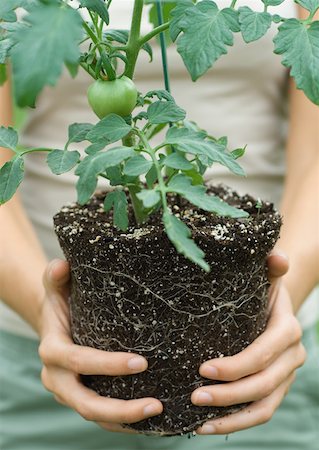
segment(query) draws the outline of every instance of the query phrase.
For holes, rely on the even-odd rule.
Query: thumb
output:
[[[43,283],[47,291],[60,291],[60,292],[64,291],[67,284],[70,278],[69,265],[67,261],[58,259],[53,259],[47,266],[44,272],[43,277]]]

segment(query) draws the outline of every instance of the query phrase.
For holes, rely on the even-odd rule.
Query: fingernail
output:
[[[203,372],[206,374],[203,376],[207,376],[209,378],[213,378],[214,380],[217,376],[217,369],[215,367],[211,366],[206,366],[203,368]]]
[[[203,391],[201,392],[199,392],[196,396],[196,403],[207,404],[211,403],[213,399],[211,395],[207,392]]]
[[[216,429],[214,425],[210,424],[205,424],[199,429],[201,430],[198,430],[200,434],[211,434],[215,433]]]
[[[151,416],[159,414],[158,407],[157,405],[153,404],[149,404],[144,407],[144,413],[145,417]]]
[[[129,369],[135,371],[140,371],[145,369],[146,367],[146,363],[144,358],[137,356],[135,356],[128,361],[128,365],[127,363]]]

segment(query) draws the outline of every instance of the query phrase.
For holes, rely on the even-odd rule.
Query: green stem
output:
[[[81,62],[80,61],[80,66],[90,75],[95,79],[96,79],[96,77],[94,72],[91,68],[91,67],[86,64],[87,63]]]
[[[49,148],[30,148],[32,149],[27,149],[18,153],[20,157],[21,156],[25,154],[36,152],[50,152],[54,150],[55,149]]]
[[[127,185],[133,208],[135,219],[137,224],[140,225],[145,222],[148,217],[148,213],[145,209],[143,203],[137,196],[137,195],[141,190],[140,186],[136,185],[132,185],[128,187]],[[133,147],[135,143],[134,141],[135,135],[132,133],[130,133],[122,139],[122,143],[126,146]]]
[[[145,35],[146,36],[141,37],[140,41],[140,45],[141,47],[147,42],[157,35],[166,30],[169,28],[169,22],[166,22],[161,25],[155,28],[150,32]]]
[[[149,144],[143,133],[139,132],[141,131],[137,129],[135,129],[135,131],[139,137],[144,146],[144,147],[147,152],[151,157],[157,172],[158,184],[162,200],[162,204],[164,212],[168,212],[168,207],[166,195],[167,190],[166,187],[164,179],[162,175],[161,168],[155,152]]]
[[[127,44],[126,56],[128,61],[125,70],[124,75],[132,79],[134,74],[135,67],[139,52],[140,48],[140,34],[142,14],[143,10],[144,2],[143,0],[135,0],[134,5],[132,18],[131,27],[129,38]]]
[[[232,2],[230,6],[231,8],[235,8],[235,6],[237,2],[237,0],[232,0]]]

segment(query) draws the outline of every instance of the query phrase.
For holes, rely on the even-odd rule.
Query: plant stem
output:
[[[169,27],[169,22],[166,22],[155,28],[150,32],[144,36],[140,38],[140,46],[142,46],[147,42],[160,33],[168,29]]]
[[[19,156],[23,156],[22,155],[34,152],[41,152],[45,151],[46,152],[50,152],[54,150],[55,149],[49,148],[43,148],[39,147],[41,148],[34,148],[28,149],[18,152]]]
[[[143,10],[144,2],[143,0],[135,0],[134,5],[130,32],[129,37],[127,44],[126,56],[128,61],[125,70],[124,75],[132,79],[134,74],[135,67],[139,52],[140,48],[140,33],[142,14]]]
[[[235,8],[235,6],[237,2],[237,0],[232,0],[232,2],[230,6],[230,8]]]

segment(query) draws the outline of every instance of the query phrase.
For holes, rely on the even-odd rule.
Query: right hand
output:
[[[81,383],[79,374],[104,375],[112,376],[127,375],[142,372],[148,368],[146,359],[135,354],[124,352],[112,352],[104,351],[74,344],[71,337],[68,305],[67,301],[69,293],[69,266],[66,261],[54,260],[47,267],[43,278],[46,294],[41,315],[39,355],[43,363],[41,375],[42,382],[46,389],[53,393],[56,401],[72,408],[86,420],[94,421],[107,430],[114,431],[136,433],[120,426],[121,423],[133,423],[161,413],[163,409],[162,402],[152,397],[129,400],[116,399],[101,396]],[[130,362],[135,367],[129,368]]]

